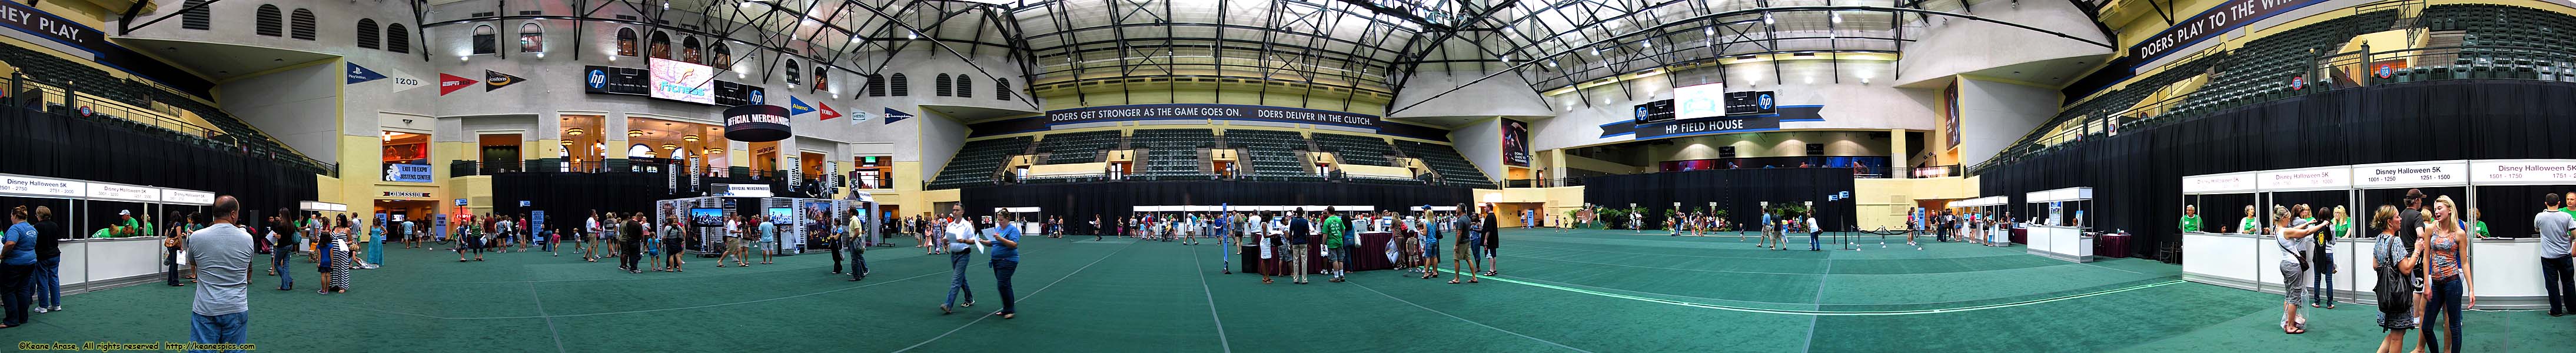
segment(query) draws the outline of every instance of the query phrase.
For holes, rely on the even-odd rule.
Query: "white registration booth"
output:
[[[2429,196],[2450,196],[2463,207],[2476,204],[2475,186],[2536,185],[2576,185],[2576,160],[2471,160],[2392,163],[2194,176],[2183,179],[2187,205],[2200,195],[2260,193],[2258,212],[2268,219],[2269,205],[2279,202],[2268,194],[2301,191],[2350,191],[2355,227],[2334,245],[2335,263],[2339,270],[2334,276],[2338,300],[2374,305],[2375,274],[2368,259],[2375,246],[2371,239],[2378,233],[2375,225],[2367,225],[2372,210],[2381,205],[2402,205],[2403,200],[2367,195],[2392,193],[2402,189],[2424,189]],[[2183,235],[2183,279],[2196,282],[2279,294],[2285,282],[2277,266],[2284,259],[2272,235],[2246,234],[2239,230],[2235,233],[2187,232]],[[2547,306],[2539,280],[2539,239],[2471,239],[2468,248],[2469,268],[2478,279],[2476,295],[2480,309],[2533,309]],[[2201,208],[2211,224],[2234,224],[2235,211]],[[2520,227],[2497,224],[2490,227]]]
[[[2081,263],[2094,261],[2094,236],[2085,233],[2089,229],[2090,219],[2081,219],[2089,213],[2083,211],[2093,198],[2092,188],[2078,187],[2029,193],[2025,195],[2025,202],[2032,207],[2030,222],[2026,225],[2028,253],[2063,260]],[[2065,207],[2068,202],[2078,204],[2071,212]]]
[[[1990,196],[1978,198],[1952,201],[1946,207],[1953,209],[1967,209],[1960,218],[1964,223],[1968,214],[1980,214],[2000,216],[2010,201],[2007,196]],[[2003,227],[1991,228],[1976,227],[1972,225],[1948,225],[1952,226],[1969,226],[1974,228],[1961,229],[1959,234],[1963,237],[1976,237],[1983,240],[2000,244],[2009,242],[2009,227]]]
[[[107,238],[85,238],[91,231],[107,225],[88,222],[127,208],[92,206],[90,201],[141,206],[129,210],[144,215],[159,215],[174,211],[186,213],[211,205],[215,195],[211,192],[7,174],[0,174],[0,196],[62,200],[63,208],[55,210],[54,218],[72,238],[60,240],[60,287],[65,294],[94,291],[156,280],[163,272],[164,249],[160,244],[166,234],[156,233],[151,237]],[[155,217],[155,224],[166,224],[162,219]]]
[[[2201,231],[2187,231],[2182,234],[2183,278],[2190,281],[2246,289],[2255,289],[2258,281],[2257,251],[2261,249],[2255,230],[2240,229],[2235,226],[2243,216],[2237,210],[2246,205],[2260,204],[2255,172],[2191,176],[2183,179],[2183,204],[2197,207],[2205,222]],[[2204,198],[2234,195],[2250,201],[2245,203],[2229,202],[2211,202]]]

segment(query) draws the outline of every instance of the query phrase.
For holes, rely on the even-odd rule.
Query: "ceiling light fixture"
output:
[[[640,130],[629,130],[628,135],[632,138],[639,138],[646,134]]]
[[[578,136],[583,135],[585,131],[581,128],[576,127],[574,128],[569,128],[564,131],[566,135],[574,136]]]
[[[685,135],[682,140],[688,142],[698,142],[702,139],[696,135]]]

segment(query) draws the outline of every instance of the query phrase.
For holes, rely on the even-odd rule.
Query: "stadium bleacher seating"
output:
[[[1260,181],[1324,181],[1324,177],[1309,172],[1302,152],[1311,150],[1310,143],[1297,132],[1258,130],[1227,130],[1225,136],[1227,146],[1242,150],[1243,163],[1250,165],[1247,172],[1243,173],[1242,179]]]
[[[1406,155],[1421,159],[1438,176],[1439,184],[1475,188],[1497,188],[1496,184],[1489,179],[1477,168],[1471,164],[1451,146],[1409,141],[1398,141],[1396,144]]]
[[[1208,129],[1146,129],[1136,131],[1128,142],[1131,148],[1143,149],[1145,158],[1139,163],[1143,167],[1137,172],[1126,177],[1131,180],[1154,181],[1177,180],[1215,180],[1219,176],[1209,171],[1201,155],[1205,149],[1217,147],[1214,132]]]
[[[1031,146],[1032,138],[1023,136],[972,141],[967,142],[956,155],[926,187],[930,189],[946,189],[977,185],[988,185],[998,182],[1002,166],[1011,156],[1025,154]]]
[[[1316,133],[1314,137],[1314,144],[1324,151],[1335,153],[1341,163],[1377,166],[1399,166],[1388,156],[1397,154],[1395,149],[1383,138],[1336,134]]]
[[[1118,131],[1095,131],[1046,135],[1040,142],[1037,150],[1042,153],[1048,153],[1048,157],[1042,160],[1037,164],[1065,164],[1098,162],[1102,151],[1110,150],[1118,146],[1122,134]]]
[[[79,92],[138,107],[152,107],[155,102],[195,114],[218,131],[174,131],[145,124],[137,124],[139,128],[164,130],[162,135],[196,144],[217,145],[237,145],[239,149],[253,155],[265,156],[309,172],[336,176],[337,168],[294,152],[281,142],[215,107],[186,97],[180,92],[172,92],[154,84],[116,77],[105,71],[55,56],[16,46],[0,46],[0,61],[16,67],[32,82],[56,86],[67,86]],[[61,97],[48,97],[48,112],[68,113],[76,108],[58,106]],[[130,116],[129,119],[158,119],[153,117]]]

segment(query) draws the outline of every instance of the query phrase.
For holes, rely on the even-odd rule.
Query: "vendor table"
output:
[[[1358,250],[1350,255],[1350,263],[1345,263],[1345,270],[1353,272],[1390,269],[1395,268],[1393,263],[1384,256],[1394,235],[1386,232],[1358,233]],[[1259,248],[1256,244],[1239,247],[1242,254],[1237,256],[1238,266],[1237,270],[1241,272],[1258,273],[1260,266]],[[1323,256],[1321,244],[1312,244],[1308,251],[1309,261],[1309,269],[1320,273],[1331,268],[1331,260]]]

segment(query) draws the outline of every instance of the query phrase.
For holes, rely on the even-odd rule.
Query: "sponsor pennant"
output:
[[[885,119],[882,120],[887,124],[891,124],[906,119],[914,117],[913,115],[896,110],[892,108],[885,108],[884,111]]]
[[[828,120],[841,117],[843,115],[826,104],[818,104],[820,115],[819,114],[820,120]]]
[[[798,98],[791,96],[791,100],[789,105],[790,117],[813,112],[816,110]]]
[[[355,84],[388,78],[387,76],[368,69],[353,62],[349,62],[345,64],[348,69],[347,76],[347,84]]]
[[[485,89],[487,92],[505,87],[523,81],[522,78],[502,73],[496,71],[486,70]]]
[[[450,74],[440,73],[440,95],[443,96],[453,92],[473,85],[476,81],[473,79],[457,76]]]

